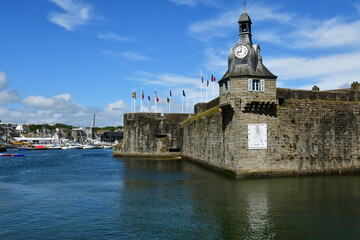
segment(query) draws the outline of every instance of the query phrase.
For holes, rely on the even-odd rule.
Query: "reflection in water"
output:
[[[269,220],[268,213],[269,209],[267,192],[262,188],[255,191],[251,192],[247,195],[248,207],[248,213],[249,231],[249,235],[248,239],[269,239],[267,235],[267,231],[269,227]]]
[[[0,239],[360,239],[360,177],[327,177],[239,180],[229,179],[203,169],[191,163],[180,160],[173,161],[155,160],[128,160],[112,157],[110,152],[105,156],[103,150],[82,151],[50,151],[46,157],[36,151],[27,153],[25,158],[0,161]]]

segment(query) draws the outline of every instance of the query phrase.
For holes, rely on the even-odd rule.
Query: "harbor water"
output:
[[[360,239],[360,176],[279,178],[269,179],[235,180],[224,177],[182,160],[130,160],[112,157],[112,150],[95,149],[91,150],[69,150],[25,151],[25,157],[0,157],[0,239],[186,239]]]

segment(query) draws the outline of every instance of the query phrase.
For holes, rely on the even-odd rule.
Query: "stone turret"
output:
[[[245,9],[238,20],[239,26],[239,39],[235,46],[230,51],[228,59],[228,70],[219,82],[220,107],[230,106],[234,110],[236,103],[243,111],[247,108],[251,108],[255,104],[259,103],[267,106],[273,108],[276,103],[276,82],[277,76],[273,75],[264,65],[262,61],[261,50],[259,45],[253,45],[251,29],[252,22]]]

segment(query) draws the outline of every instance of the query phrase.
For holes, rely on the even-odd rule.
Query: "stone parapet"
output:
[[[283,102],[284,100],[293,99],[297,99],[320,100],[343,101],[353,101],[360,100],[360,92],[350,89],[345,89],[334,91],[329,91],[307,90],[301,90],[282,88],[277,88],[276,91],[277,99],[279,99],[279,102]],[[356,89],[355,86],[354,84],[354,89]]]

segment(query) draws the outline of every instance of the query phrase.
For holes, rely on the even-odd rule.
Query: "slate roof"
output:
[[[246,22],[250,22],[252,25],[252,22],[248,14],[244,11],[244,13],[242,13],[238,21],[238,23]]]
[[[241,76],[261,78],[266,78],[275,79],[278,77],[273,74],[259,61],[257,65],[257,66],[256,70],[253,70],[252,68],[245,64],[238,65],[234,68],[236,69],[230,73],[229,69],[225,74],[220,81],[229,77],[237,77]]]

